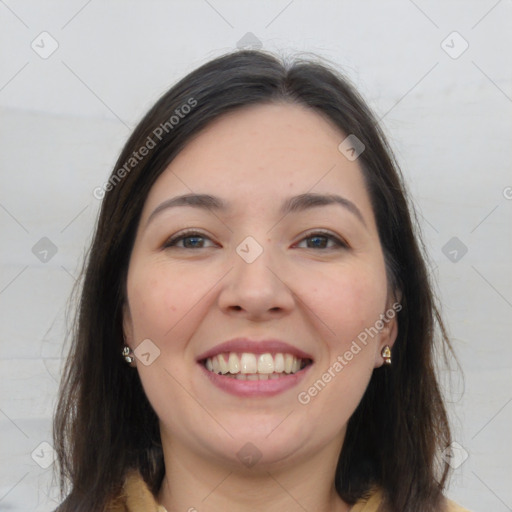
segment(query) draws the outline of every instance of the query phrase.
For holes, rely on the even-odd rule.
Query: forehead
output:
[[[280,204],[283,197],[307,192],[330,193],[339,193],[358,204],[363,209],[371,208],[361,169],[356,161],[349,161],[337,148],[346,135],[331,122],[315,111],[295,104],[267,104],[248,107],[226,114],[211,123],[191,140],[156,181],[146,201],[145,213],[173,195],[193,192],[213,194],[245,207],[251,204]]]

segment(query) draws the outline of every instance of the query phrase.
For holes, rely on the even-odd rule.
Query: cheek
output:
[[[328,275],[317,275],[306,284],[311,291],[309,305],[324,325],[323,332],[327,334],[323,338],[327,351],[318,363],[317,369],[300,391],[297,401],[313,415],[329,419],[323,428],[333,434],[339,426],[346,423],[358,405],[367,387],[374,369],[376,348],[379,336],[367,336],[367,329],[375,325],[385,309],[387,294],[387,282],[383,268],[377,262],[373,264],[341,267],[335,271],[331,270]]]
[[[384,312],[387,295],[387,283],[385,275],[378,263],[373,265],[341,266],[337,269],[332,267],[328,273],[309,273],[307,277],[301,278],[301,298],[315,314],[320,322],[324,325],[322,331],[327,333],[326,340],[342,349],[344,343],[351,340],[368,327],[375,324],[380,314]]]
[[[179,423],[168,404],[175,404],[182,410],[186,410],[190,405],[190,397],[183,389],[189,387],[187,374],[183,364],[192,327],[193,309],[208,288],[205,284],[204,288],[191,286],[196,280],[193,276],[185,275],[177,269],[157,263],[146,265],[135,265],[131,268],[128,276],[127,289],[133,333],[133,347],[137,347],[142,340],[149,339],[158,347],[159,354],[150,365],[144,365],[141,361],[137,361],[137,370],[147,397],[159,418],[165,418],[166,423],[171,424],[177,429],[181,428]]]
[[[167,346],[167,339],[172,338],[174,346],[180,337],[178,334],[187,323],[182,321],[187,315],[205,296],[208,290],[208,280],[186,275],[178,269],[172,269],[163,265],[147,266],[145,270],[135,268],[128,280],[128,295],[130,299],[130,310],[136,342],[147,337]]]

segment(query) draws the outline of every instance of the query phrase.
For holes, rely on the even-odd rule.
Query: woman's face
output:
[[[137,367],[145,392],[160,420],[162,439],[171,446],[229,466],[258,463],[262,468],[293,463],[327,449],[337,458],[347,423],[365,391],[374,368],[382,364],[381,348],[393,342],[397,331],[392,299],[388,294],[385,265],[370,200],[358,161],[349,161],[337,148],[346,136],[317,113],[296,105],[274,104],[246,108],[224,116],[212,123],[185,147],[154,184],[145,203],[129,265],[124,325],[127,343],[135,350]]]

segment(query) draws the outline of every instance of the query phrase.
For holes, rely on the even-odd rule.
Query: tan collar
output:
[[[163,506],[158,504],[142,477],[138,471],[132,470],[126,476],[121,495],[112,502],[107,508],[107,512],[167,512]]]
[[[157,502],[147,485],[138,471],[132,470],[127,474],[123,488],[122,494],[107,507],[107,512],[167,512],[165,508]],[[374,490],[368,498],[358,501],[352,508],[350,512],[377,512],[382,500],[382,493],[378,490]],[[469,512],[467,509],[463,508],[448,500],[447,512]]]
[[[134,470],[129,472],[126,477],[123,489],[122,495],[118,498],[107,508],[108,512],[167,512],[163,506],[158,504],[139,472]],[[382,497],[380,492],[374,491],[368,500],[360,500],[351,510],[351,512],[372,512],[376,511],[381,501]]]

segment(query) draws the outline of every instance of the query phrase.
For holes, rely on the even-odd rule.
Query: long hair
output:
[[[398,335],[393,348],[393,367],[375,369],[361,402],[350,419],[336,470],[335,485],[340,498],[352,504],[377,485],[383,490],[386,509],[392,512],[442,511],[442,494],[449,468],[438,455],[451,441],[446,413],[435,372],[435,340],[450,348],[436,304],[401,173],[376,119],[358,93],[340,73],[317,60],[297,59],[289,63],[265,52],[246,50],[223,55],[197,68],[165,93],[138,124],[122,151],[107,183],[94,194],[104,196],[94,237],[82,278],[81,293],[70,351],[64,371],[54,422],[54,443],[58,458],[59,482],[65,498],[58,512],[104,511],[107,502],[119,493],[127,469],[137,469],[153,492],[158,492],[165,471],[158,420],[144,393],[137,372],[128,371],[120,355],[123,342],[122,309],[126,299],[126,275],[141,211],[151,186],[188,141],[219,116],[246,106],[279,102],[302,105],[328,118],[345,134],[355,135],[367,148],[358,158],[371,200],[384,255],[390,288],[401,297],[402,309],[398,315]]]

